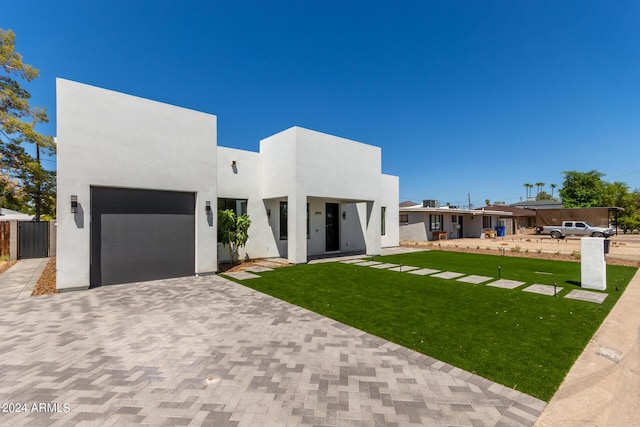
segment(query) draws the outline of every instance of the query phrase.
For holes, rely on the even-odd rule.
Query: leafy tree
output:
[[[552,195],[544,191],[541,191],[537,194],[536,199],[537,200],[555,200]]]
[[[485,199],[485,204],[486,206],[490,206],[491,204],[491,203],[490,199]]]
[[[640,201],[640,192],[637,190],[630,193],[628,185],[622,182],[616,181],[612,183],[604,183],[604,192],[602,206],[615,207],[619,207],[625,209],[618,213],[618,224],[624,231],[637,229],[639,224],[640,217],[638,213],[638,208]]]
[[[622,229],[624,233],[631,232],[635,230],[640,230],[640,215],[636,211],[633,215],[628,215],[619,218],[617,225]]]
[[[603,206],[604,187],[605,185],[602,180],[604,174],[595,170],[587,172],[568,171],[564,172],[565,178],[562,188],[558,191],[563,202],[563,206],[567,208],[588,207],[594,207]]]
[[[22,57],[15,49],[15,34],[10,30],[0,29],[0,66],[2,70],[0,74],[0,166],[3,193],[2,200],[10,204],[14,209],[35,213],[37,220],[43,214],[53,215],[55,207],[55,173],[42,168],[40,160],[41,151],[48,155],[55,152],[53,137],[43,135],[36,130],[37,124],[49,122],[45,109],[29,106],[30,93],[22,87],[23,83],[31,81],[39,76],[39,71],[30,65],[22,63]],[[35,157],[26,151],[25,146],[35,146]]]
[[[232,265],[239,262],[239,248],[245,246],[249,238],[248,231],[251,224],[249,217],[246,213],[238,217],[233,210],[218,210],[218,228],[220,235],[220,239],[223,246],[229,245],[230,256]]]

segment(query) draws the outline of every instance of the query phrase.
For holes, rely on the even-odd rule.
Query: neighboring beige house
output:
[[[426,200],[422,205],[404,206],[399,208],[400,232],[400,241],[431,241],[445,239],[470,238],[483,238],[487,236],[497,234],[497,227],[505,226],[504,218],[509,217],[511,213],[492,210],[472,210],[447,207],[432,207]]]
[[[533,233],[536,225],[536,211],[531,209],[527,209],[514,206],[500,205],[491,205],[480,209],[492,211],[498,211],[503,213],[499,218],[504,220],[504,224],[506,227],[506,234],[524,234],[527,232]]]

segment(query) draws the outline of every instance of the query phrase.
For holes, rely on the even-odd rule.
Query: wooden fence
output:
[[[10,221],[0,221],[0,256],[5,257],[9,257],[10,253]]]

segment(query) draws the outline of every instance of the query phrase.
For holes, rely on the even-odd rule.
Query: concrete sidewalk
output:
[[[24,259],[19,261],[0,276],[0,299],[23,299],[31,297],[31,295],[37,282],[45,268],[50,258],[36,258],[34,259]]]
[[[624,293],[576,362],[562,384],[537,421],[535,426],[545,427],[626,426],[640,426],[640,269],[634,277]]]

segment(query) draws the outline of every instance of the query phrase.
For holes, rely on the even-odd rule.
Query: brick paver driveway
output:
[[[545,404],[538,400],[316,314],[249,289],[213,275],[107,287],[93,290],[34,298],[20,298],[0,292],[0,400],[6,412],[0,413],[0,425],[116,425],[137,424],[160,425],[266,426],[289,425],[422,425],[507,426],[532,425]]]

